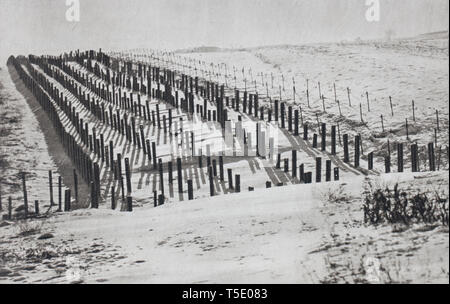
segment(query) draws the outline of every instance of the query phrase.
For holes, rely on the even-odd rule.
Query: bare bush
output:
[[[21,220],[16,223],[16,227],[18,235],[21,236],[27,236],[40,233],[42,230],[44,223],[44,221]]]
[[[344,190],[344,184],[340,184],[336,186],[331,186],[327,188],[326,188],[320,193],[321,199],[324,202],[333,203],[337,203],[346,202],[350,201],[350,198]]]
[[[407,190],[400,190],[397,183],[392,190],[387,186],[384,188],[376,188],[369,181],[369,186],[365,193],[363,206],[364,214],[364,222],[372,224],[390,223],[394,224],[398,223],[408,225],[421,222],[426,224],[439,223],[445,226],[449,226],[449,198],[445,191],[439,190],[430,191],[424,190],[413,193]]]

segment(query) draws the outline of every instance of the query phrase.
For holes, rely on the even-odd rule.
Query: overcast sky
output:
[[[346,39],[383,37],[388,29],[392,29],[398,36],[410,36],[431,31],[448,30],[449,0],[380,0],[380,22],[366,22],[365,13],[368,8],[363,0],[80,0],[80,22],[73,23],[66,21],[66,0],[0,0],[0,58],[2,66],[9,55],[34,53],[38,54],[60,52],[73,49],[123,49],[140,47],[172,49],[206,45],[226,47],[251,46],[287,43],[292,44],[315,42],[337,41]]]

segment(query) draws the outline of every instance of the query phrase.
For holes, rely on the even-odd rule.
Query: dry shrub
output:
[[[15,225],[19,236],[27,236],[40,233],[43,227],[44,223],[44,221],[36,221],[26,220],[27,219],[23,220],[17,221]]]
[[[420,190],[413,194],[408,190],[401,190],[397,183],[392,190],[387,185],[384,188],[374,187],[369,181],[368,188],[365,192],[363,208],[364,212],[364,222],[371,224],[379,224],[384,223],[409,225],[415,223],[424,223],[428,224],[439,223],[448,227],[449,223],[449,198],[443,189],[431,191],[425,190]]]
[[[336,203],[347,202],[351,199],[344,190],[344,186],[343,184],[339,184],[339,185],[327,187],[320,194],[321,200],[326,203],[326,202],[331,203]]]

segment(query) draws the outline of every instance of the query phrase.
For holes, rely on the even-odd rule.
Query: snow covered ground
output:
[[[21,82],[17,74],[11,75],[6,66],[0,68],[0,184],[3,208],[2,214],[6,214],[8,196],[12,197],[13,208],[23,204],[22,182],[20,172],[25,172],[29,206],[34,205],[34,199],[45,203],[41,207],[47,206],[49,201],[48,171],[52,170],[53,175],[54,201],[57,202],[57,179],[59,174],[57,160],[50,154],[47,139],[41,129],[40,119],[45,113],[36,101],[30,103],[29,95],[25,97],[18,90],[25,92],[26,88]],[[57,150],[53,147],[53,153]],[[17,89],[14,83],[18,84]]]
[[[197,59],[198,75],[207,75],[199,70],[204,67],[211,71],[210,62],[214,64],[214,79],[218,79],[232,87],[244,88],[245,83],[249,91],[257,89],[262,98],[268,94],[273,99],[280,99],[301,106],[307,121],[314,122],[317,113],[322,121],[331,124],[340,123],[341,134],[354,132],[362,135],[364,151],[385,149],[387,142],[417,142],[420,146],[435,141],[434,130],[437,126],[436,109],[439,116],[439,130],[437,134],[437,145],[445,149],[448,145],[449,85],[448,60],[448,32],[444,32],[388,42],[379,41],[329,44],[315,44],[298,46],[286,45],[200,53],[184,52],[177,55]],[[409,139],[406,135],[406,119],[408,119]],[[383,115],[384,132],[382,132],[381,115]],[[306,92],[309,88],[309,108]],[[322,94],[325,99],[323,103],[319,98]],[[207,63],[202,66],[198,60]],[[392,111],[390,104],[389,95],[392,101]],[[294,82],[296,92],[294,101]],[[369,104],[365,93],[368,92]]]
[[[29,225],[40,229],[25,236],[18,234],[22,231],[18,224],[12,224],[1,228],[2,238],[0,249],[5,263],[0,268],[0,282],[66,283],[70,282],[99,283],[331,283],[357,282],[386,283],[405,282],[422,283],[449,283],[449,267],[448,227],[416,225],[403,230],[388,225],[370,226],[363,224],[361,193],[367,180],[361,177],[348,182],[311,185],[295,185],[195,200],[187,203],[172,203],[156,208],[137,208],[131,213],[121,213],[103,209],[95,210],[79,210],[69,213],[56,215],[44,220],[32,220]],[[437,185],[448,185],[448,173],[392,174],[372,179],[378,184],[399,182],[402,188],[422,186],[431,188]],[[335,201],[328,201],[329,192],[340,193]],[[53,238],[38,240],[45,233],[52,233]]]
[[[264,183],[271,174],[280,180],[287,177],[281,173],[267,172],[265,163],[259,159],[234,161],[227,165],[244,177],[241,193],[228,192],[225,184],[215,184],[225,195],[209,198],[206,186],[205,173],[191,164],[182,173],[195,179],[195,201],[178,200],[172,193],[169,203],[152,209],[151,190],[157,189],[157,173],[144,171],[150,164],[142,153],[136,152],[118,139],[118,149],[134,158],[133,197],[136,201],[133,213],[127,213],[102,207],[98,210],[78,210],[23,222],[0,221],[0,282],[99,283],[354,283],[362,282],[383,283],[407,282],[418,283],[449,283],[449,246],[448,227],[418,224],[410,227],[400,227],[388,225],[370,226],[363,223],[362,194],[369,179],[380,185],[393,185],[398,182],[405,189],[412,191],[432,191],[439,187],[448,191],[448,158],[443,153],[440,172],[371,175],[367,177],[351,168],[343,171],[341,182],[301,185],[288,182],[288,186],[265,189]],[[228,85],[234,87],[233,64],[237,71],[237,86],[243,89],[242,66],[248,89],[253,78],[262,97],[267,90],[274,100],[279,95],[280,87],[282,100],[293,103],[292,77],[296,85],[296,104],[302,106],[304,116],[313,121],[316,114],[330,125],[339,120],[341,133],[362,134],[365,153],[386,149],[386,142],[418,142],[421,146],[434,141],[434,129],[437,125],[435,110],[439,110],[438,146],[448,147],[448,33],[446,38],[437,35],[387,43],[373,42],[268,47],[209,53],[185,53],[181,55],[228,65]],[[21,191],[18,177],[8,167],[33,168],[34,175],[30,175],[29,190],[34,199],[48,199],[47,170],[63,165],[50,157],[52,147],[46,145],[36,119],[9,77],[8,71],[2,68],[0,82],[2,126],[1,150],[2,181],[7,180],[6,191],[2,184],[3,199],[7,194],[20,199]],[[298,142],[299,157],[312,167],[314,157],[321,154]],[[163,136],[159,148],[170,159],[169,146]],[[287,134],[281,139],[282,147],[287,149],[293,142]],[[18,126],[10,131],[4,127],[3,117],[15,120],[6,124]],[[155,128],[147,124],[145,133],[155,137]],[[409,139],[405,138],[405,118],[409,121]],[[309,86],[310,108],[306,100],[306,78]],[[319,101],[318,81],[326,102]],[[380,116],[384,117],[386,132],[382,134]],[[415,123],[412,116],[412,99],[415,103]],[[392,115],[388,97],[392,97],[394,115]],[[246,186],[256,186],[255,192],[247,192]],[[366,90],[370,99],[370,113],[367,106]],[[378,161],[378,172],[382,172],[382,164]],[[349,106],[347,87],[351,88]],[[103,128],[97,121],[93,121],[96,127]],[[364,121],[360,118],[360,103]],[[339,198],[330,200],[332,193]],[[336,87],[336,103],[334,95],[334,82]]]

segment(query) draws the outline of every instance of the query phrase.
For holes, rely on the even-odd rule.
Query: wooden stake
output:
[[[12,198],[10,197],[8,197],[8,220],[12,220]]]
[[[49,185],[50,201],[50,205],[53,206],[54,206],[53,191],[52,173],[52,172],[50,169],[48,172],[49,181]],[[1,197],[0,199],[0,211],[1,209]]]
[[[23,195],[24,204],[25,218],[28,217],[28,205],[27,194],[26,185],[25,176],[25,172],[21,172],[22,181]]]
[[[369,95],[367,91],[366,92],[366,97],[368,109],[368,112],[370,112],[370,108]]]
[[[62,177],[60,176],[58,176],[58,211],[61,212],[62,210]]]
[[[436,110],[436,117],[437,129],[438,133],[440,131],[439,122],[439,113],[437,109]]]
[[[350,90],[347,86],[347,92],[348,98],[349,106],[352,107],[351,104],[350,94]]]
[[[392,99],[390,95],[389,97],[391,112],[392,116],[394,116],[393,108]]]

